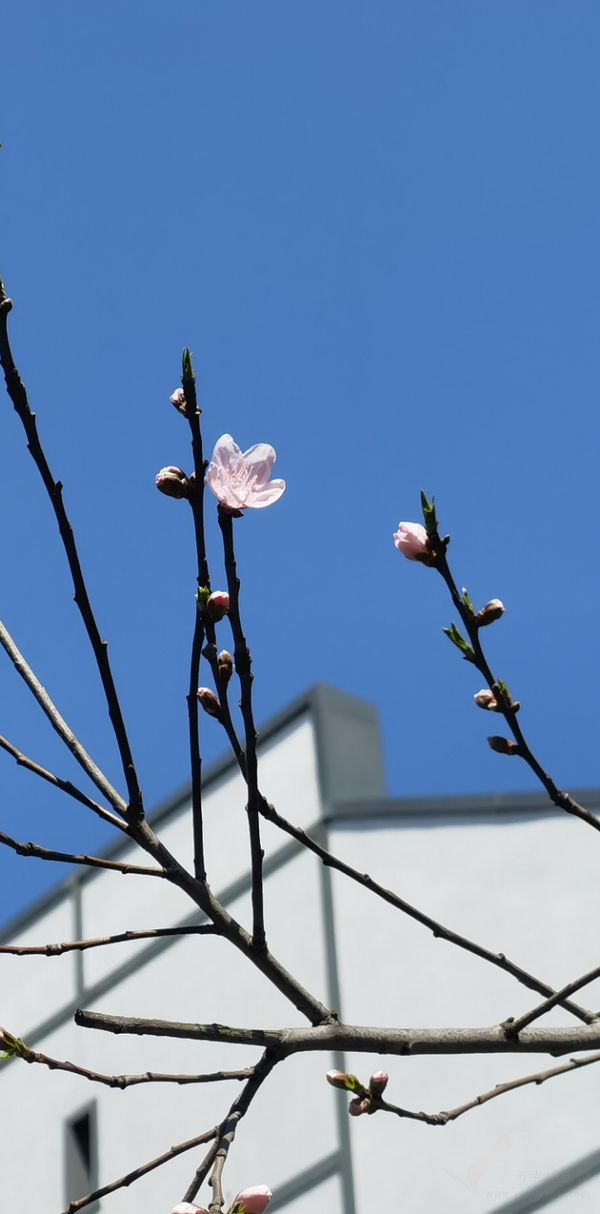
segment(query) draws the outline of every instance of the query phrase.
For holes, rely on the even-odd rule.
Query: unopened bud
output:
[[[499,619],[505,610],[503,603],[498,599],[492,599],[478,612],[475,618],[479,626],[486,626]]]
[[[211,594],[206,603],[206,611],[212,621],[216,622],[222,620],[229,610],[230,604],[229,593],[222,591],[216,591]]]
[[[206,713],[220,720],[221,718],[221,707],[219,701],[213,691],[207,688],[199,688],[197,692],[197,697]]]
[[[204,1207],[200,1207],[193,1203],[182,1202],[172,1209],[171,1214],[209,1214]]]
[[[186,400],[183,388],[178,388],[170,397],[170,401],[178,411],[185,415],[186,413]]]
[[[217,657],[217,649],[216,645],[212,643],[208,643],[202,650],[202,656],[211,664]]]
[[[497,753],[507,755],[515,755],[520,753],[519,745],[510,740],[501,736],[492,736],[487,739],[491,749]]]
[[[364,1097],[355,1097],[349,1102],[348,1111],[351,1116],[359,1116],[370,1111],[371,1103],[369,1096]]]
[[[264,1214],[272,1196],[270,1189],[265,1185],[260,1185],[247,1188],[238,1193],[233,1203],[232,1210],[239,1214]]]
[[[189,497],[190,487],[188,479],[185,475],[182,470],[176,467],[170,466],[164,468],[157,474],[155,483],[158,489],[164,494],[173,498],[180,499]]]
[[[492,691],[488,689],[483,689],[474,696],[474,700],[477,706],[485,710],[494,711],[501,711],[497,700]]]
[[[347,1091],[347,1083],[348,1079],[353,1078],[346,1073],[338,1070],[332,1070],[326,1073],[327,1081],[333,1086]]]
[[[233,660],[231,655],[228,651],[224,650],[218,654],[217,661],[222,680],[227,684],[233,673]]]
[[[387,1085],[390,1076],[385,1071],[377,1071],[371,1076],[369,1084],[369,1089],[372,1094],[376,1096],[381,1096]]]

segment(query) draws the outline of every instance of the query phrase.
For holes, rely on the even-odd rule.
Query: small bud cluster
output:
[[[371,1075],[368,1090],[354,1074],[333,1070],[327,1073],[326,1078],[332,1086],[355,1094],[349,1104],[348,1111],[351,1116],[359,1116],[365,1113],[372,1115],[381,1105],[381,1097],[387,1085],[389,1077],[385,1071],[378,1071]]]

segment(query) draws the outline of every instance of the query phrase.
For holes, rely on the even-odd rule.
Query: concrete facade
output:
[[[376,714],[368,704],[319,685],[260,730],[260,787],[283,815],[429,915],[559,987],[598,963],[597,940],[600,904],[595,840],[583,824],[554,809],[537,793],[421,799],[386,799]],[[243,1185],[268,1182],[275,1195],[270,1209],[299,1214],[414,1214],[480,1212],[522,1214],[545,1207],[557,1214],[600,1208],[600,1137],[597,1112],[600,1065],[495,1099],[443,1129],[386,1116],[348,1118],[346,1096],[326,1086],[324,1072],[344,1059],[310,1053],[289,1060],[276,1069],[242,1124],[224,1174],[228,1199]],[[269,824],[264,824],[266,920],[270,949],[312,992],[352,1022],[402,1027],[493,1024],[534,1007],[539,998],[501,971],[435,937],[421,925],[329,869]],[[2,956],[2,1023],[36,1049],[112,1074],[148,1071],[202,1072],[247,1066],[258,1057],[256,1049],[107,1034],[77,1028],[72,1019],[77,1006],[126,1015],[263,1027],[302,1024],[299,1014],[229,945],[209,935],[130,943],[52,958]],[[59,1214],[85,1182],[102,1185],[216,1123],[233,1099],[236,1083],[200,1086],[146,1085],[121,1092],[11,1059],[0,1075],[3,1163],[0,1175],[0,1211],[11,1214],[37,1207]],[[37,944],[203,921],[183,895],[159,880],[82,869],[2,931],[1,943]],[[379,1065],[390,1072],[389,1099],[406,1107],[434,1112],[460,1104],[500,1082],[554,1065],[545,1055],[345,1059],[364,1081]],[[227,758],[208,771],[205,782],[206,851],[210,884],[221,901],[244,923],[248,924],[250,879],[243,781]],[[201,1155],[196,1149],[100,1203],[102,1214],[166,1214],[185,1190]],[[190,798],[187,788],[154,813],[153,826],[178,858],[191,865]],[[118,842],[108,854],[136,862],[136,849]],[[580,994],[586,1007],[600,1004],[599,981]],[[591,809],[600,809],[600,789],[579,794]],[[568,1013],[554,1010],[547,1021],[567,1025]]]

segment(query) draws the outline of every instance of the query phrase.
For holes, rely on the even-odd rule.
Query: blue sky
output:
[[[508,612],[485,636],[493,666],[521,702],[525,733],[558,782],[570,788],[597,784],[598,591],[599,159],[598,5],[580,0],[452,0],[192,0],[5,2],[0,15],[1,110],[0,271],[15,305],[10,324],[14,350],[56,476],[62,479],[103,636],[107,637],[148,807],[188,780],[185,703],[195,575],[189,510],[155,492],[153,475],[166,463],[189,467],[187,428],[169,403],[186,343],[193,348],[207,447],[228,430],[243,447],[270,441],[289,489],[277,506],[246,516],[236,528],[244,621],[254,658],[257,717],[262,719],[319,679],[371,699],[380,707],[390,791],[398,795],[533,787],[524,765],[488,751],[489,720],[472,703],[481,682],[441,634],[453,616],[440,579],[398,555],[390,538],[400,519],[419,519],[419,490],[435,493],[457,580],[478,605],[498,595]],[[82,741],[116,782],[120,776],[101,692],[85,642],[55,529],[8,398],[0,405],[1,617]],[[1,755],[2,830],[50,846],[89,851],[107,838],[102,826]],[[76,772],[5,658],[0,664],[0,733],[66,778]],[[0,917],[7,918],[61,875],[57,868],[1,853]],[[206,720],[204,751],[209,760],[223,749],[217,726]],[[212,585],[222,585],[215,518],[211,518]]]

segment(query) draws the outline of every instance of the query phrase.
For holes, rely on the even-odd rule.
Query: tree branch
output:
[[[0,642],[10,658],[17,671],[26,683],[55,730],[89,777],[93,781],[109,802],[124,818],[127,813],[127,806],[125,802],[93,761],[64,720],[47,693],[21,654],[4,625],[0,621]]]
[[[266,950],[266,940],[264,919],[263,876],[263,853],[260,836],[258,775],[256,747],[257,734],[254,721],[252,703],[252,682],[251,657],[241,623],[239,608],[239,580],[237,576],[233,537],[233,520],[231,514],[219,506],[218,517],[223,539],[225,563],[230,601],[229,615],[234,641],[235,665],[241,688],[241,708],[245,732],[245,775],[248,791],[248,814],[251,850],[253,922],[253,944],[257,950]]]
[[[93,650],[107,702],[127,785],[131,812],[138,817],[143,814],[142,798],[136,774],[130,747],[108,657],[106,642],[102,640],[93,613],[81,567],[73,533],[62,499],[62,483],[54,481],[38,435],[35,415],[31,412],[26,391],[14,363],[8,337],[7,322],[12,303],[6,296],[4,288],[0,283],[0,361],[4,371],[7,390],[26,433],[29,450],[39,471],[53,507],[73,581],[75,597]]]
[[[95,1201],[100,1199],[117,1190],[128,1187],[133,1183],[148,1173],[181,1154],[215,1138],[220,1128],[216,1127],[192,1139],[173,1147],[162,1155],[141,1166],[109,1184],[102,1187],[82,1198],[71,1202],[61,1214],[73,1214]]]
[[[379,1028],[333,1023],[323,1024],[312,1028],[250,1029],[213,1024],[198,1024],[115,1016],[79,1009],[75,1012],[75,1021],[79,1026],[122,1034],[147,1035],[255,1046],[277,1051],[281,1058],[303,1052],[324,1051],[379,1053],[398,1055],[496,1053],[525,1053],[540,1052],[558,1056],[567,1052],[600,1048],[600,1022],[583,1027],[525,1029],[518,1039],[510,1036],[505,1025],[477,1028],[408,1029],[396,1028]]]
[[[565,997],[600,977],[600,965],[578,979],[568,984],[529,1012],[518,1019],[506,1022],[508,1031],[516,1036],[524,1028],[558,1004],[563,1002]]]
[[[164,869],[139,866],[117,862],[89,856],[84,854],[76,855],[47,849],[32,842],[20,843],[0,831],[0,844],[7,846],[20,855],[31,858],[38,858],[48,861],[57,861],[111,870],[125,874],[145,875],[154,877],[167,878],[168,874]]]
[[[20,1055],[26,1063],[46,1065],[50,1070],[59,1070],[80,1076],[92,1082],[96,1082],[109,1087],[123,1090],[129,1087],[150,1083],[174,1083],[178,1085],[202,1084],[234,1080],[240,1081],[254,1076],[254,1067],[236,1071],[222,1071],[197,1075],[181,1074],[169,1074],[150,1072],[128,1075],[110,1075],[99,1073],[68,1061],[61,1061],[23,1046]]]
[[[19,956],[42,955],[49,957],[58,956],[71,951],[85,951],[89,949],[119,943],[145,939],[164,937],[218,934],[218,928],[213,924],[204,925],[134,931],[130,930],[111,936],[83,940],[49,944],[42,946],[32,946],[10,945],[0,946],[0,955],[6,954]]]
[[[26,756],[5,738],[0,735],[0,747],[13,757],[19,766],[22,766],[66,793],[91,810],[100,817],[126,834],[130,834],[129,829],[123,819],[107,810],[85,794],[69,781],[65,781],[51,773]]]

